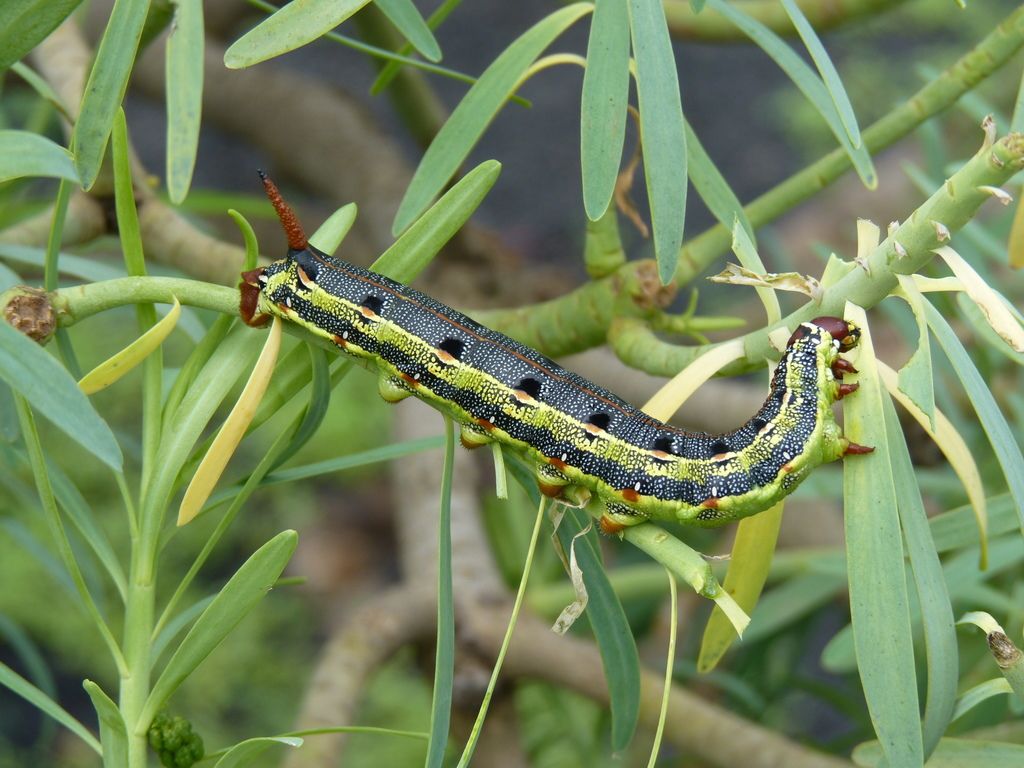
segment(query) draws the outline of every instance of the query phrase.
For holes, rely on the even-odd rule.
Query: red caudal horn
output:
[[[284,200],[275,184],[263,170],[257,170],[267,195],[275,210],[286,234],[290,250],[304,250],[307,246],[307,239],[301,224],[294,212]]]

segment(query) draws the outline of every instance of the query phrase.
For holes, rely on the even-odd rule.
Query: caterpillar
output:
[[[844,438],[832,412],[832,403],[856,390],[858,383],[842,384],[843,374],[857,371],[840,353],[856,347],[861,331],[853,324],[836,317],[820,317],[797,326],[773,375],[770,392],[760,410],[738,430],[718,435],[685,431],[658,420],[530,348],[405,285],[320,252],[308,243],[299,222],[270,179],[259,173],[288,237],[289,249],[285,258],[242,274],[239,314],[248,325],[260,326],[275,316],[298,324],[379,373],[379,394],[391,403],[414,395],[461,423],[461,442],[469,449],[496,440],[531,461],[542,493],[580,507],[594,499],[603,505],[601,525],[608,533],[651,518],[712,527],[763,511],[790,493],[817,465],[872,450]]]

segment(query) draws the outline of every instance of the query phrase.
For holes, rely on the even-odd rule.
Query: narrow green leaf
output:
[[[186,360],[179,370],[169,391],[165,398],[164,409],[164,427],[162,431],[166,431],[170,417],[176,414],[182,399],[202,368],[213,355],[234,324],[235,319],[227,315],[220,315],[210,326],[198,341]]]
[[[965,691],[956,702],[956,709],[952,716],[953,721],[958,719],[983,702],[998,695],[1012,694],[1013,690],[1009,682],[1003,676],[985,681]]]
[[[902,290],[901,297],[905,299],[912,310],[918,329],[918,344],[911,356],[898,373],[899,389],[927,415],[933,431],[935,430],[934,372],[932,366],[930,342],[924,308],[925,300],[910,275],[898,275]]]
[[[444,437],[438,436],[397,443],[385,446],[314,463],[289,468],[267,475],[262,485],[266,486],[291,482],[391,460],[440,447],[444,442]],[[209,505],[223,502],[239,491],[239,486],[235,486],[216,493],[210,500]]]
[[[913,466],[894,406],[889,398],[883,398],[884,419],[900,521],[905,539],[907,552],[916,587],[924,634],[928,681],[923,724],[923,742],[925,759],[932,753],[951,720],[957,692],[959,663],[957,642],[953,613],[940,562],[933,543],[926,513],[917,484]]]
[[[167,142],[166,151],[167,187],[170,200],[178,205],[185,199],[190,186],[197,153],[202,108],[204,35],[202,0],[176,0],[173,20],[166,46],[166,86]]]
[[[377,95],[387,87],[401,69],[403,62],[396,59],[391,59],[381,69],[370,89],[370,95]],[[462,0],[445,0],[431,13],[426,22],[429,30],[436,30],[452,12],[461,4]],[[396,52],[400,56],[406,56],[412,52],[412,45],[407,43]]]
[[[402,234],[373,264],[371,268],[403,283],[410,283],[425,268],[441,249],[472,215],[496,181],[501,170],[501,164],[494,160],[489,160],[480,164],[461,179]]]
[[[813,27],[806,18],[795,0],[781,0],[782,4],[813,60],[827,90],[848,138],[854,148],[860,148],[862,143],[860,132],[852,105],[836,69]]]
[[[845,431],[850,440],[875,447],[873,455],[853,457],[844,463],[844,510],[850,605],[858,669],[871,719],[890,766],[920,766],[924,762],[907,587],[896,492],[886,427],[880,416],[885,405],[877,374],[873,345],[863,309],[847,303],[846,317],[863,329],[856,366],[860,369],[858,395],[844,400]]]
[[[173,412],[165,415],[158,454],[161,458],[161,465],[155,469],[152,484],[163,497],[153,501],[164,506],[169,504],[174,485],[197,440],[206,428],[215,411],[243,372],[251,370],[254,359],[261,349],[253,343],[249,331],[240,329],[224,338],[217,348],[217,354],[209,358]],[[144,496],[153,491],[148,487]]]
[[[358,209],[356,203],[348,203],[337,210],[323,222],[309,239],[310,243],[325,253],[332,254],[336,252],[356,220]]]
[[[0,686],[5,687],[31,704],[76,735],[94,751],[98,754],[103,754],[100,744],[89,730],[42,691],[0,661]]]
[[[218,594],[192,627],[175,652],[154,685],[140,717],[140,722],[149,722],[176,689],[223,640],[269,591],[287,564],[297,544],[297,533],[287,530],[280,533],[261,547],[240,567]]]
[[[811,572],[805,575],[796,576],[775,587],[763,595],[752,612],[750,625],[743,638],[744,643],[752,643],[767,637],[797,621],[821,606],[835,599],[843,589],[845,582],[843,574]]]
[[[576,3],[556,11],[530,28],[501,53],[470,89],[438,133],[424,155],[396,213],[393,230],[396,235],[406,229],[428,206],[454,175],[486,128],[516,88],[520,79],[540,54],[573,23],[593,9],[589,3]]]
[[[27,680],[37,687],[41,693],[52,699],[57,696],[57,686],[52,669],[44,657],[38,646],[21,626],[0,612],[0,640],[14,657],[26,672]],[[47,722],[42,729],[48,733],[53,730],[54,723]]]
[[[455,429],[453,422],[445,415],[445,457],[442,477],[438,531],[438,579],[437,634],[434,677],[428,750],[425,764],[427,768],[439,768],[443,764],[450,723],[454,668],[454,618],[451,551],[451,490],[454,459]]]
[[[5,0],[0,5],[0,72],[7,68],[24,57],[43,40],[66,18],[72,13],[82,0]]]
[[[310,440],[319,428],[325,416],[330,402],[331,386],[328,354],[327,350],[311,345],[306,345],[310,356],[312,373],[310,388],[310,400],[298,429],[289,443],[276,458],[271,469],[278,467],[294,455]]]
[[[95,682],[85,679],[83,686],[90,697],[98,716],[104,768],[121,768],[128,764],[128,744],[127,729],[123,718],[117,706]]]
[[[34,410],[43,415],[72,439],[115,471],[120,471],[123,461],[121,451],[109,426],[99,415],[75,381],[61,365],[40,346],[4,322],[0,322],[0,378],[30,403]]]
[[[731,231],[737,220],[752,243],[756,246],[754,230],[745,212],[742,204],[703,147],[688,121],[686,121],[686,143],[688,162],[688,172],[695,189],[714,217],[725,227]]]
[[[638,722],[640,697],[640,670],[638,654],[633,634],[620,601],[609,581],[601,559],[597,535],[593,530],[576,540],[576,556],[588,594],[587,615],[601,654],[603,668],[609,691],[612,721],[611,747],[614,752],[624,750],[631,741]],[[592,523],[580,510],[568,509],[556,533],[564,550],[568,551],[575,535]]]
[[[20,431],[16,414],[14,396],[10,386],[3,381],[0,381],[0,441],[12,444],[17,441]]]
[[[82,184],[87,190],[94,184],[99,171],[116,112],[122,103],[149,7],[149,0],[116,0],[102,38],[89,76],[71,144],[76,168]]]
[[[126,272],[123,268],[111,266],[65,252],[60,252],[57,258],[59,273],[93,282],[107,280],[125,276]],[[46,261],[46,252],[43,248],[7,243],[0,243],[0,256],[14,263],[28,265],[42,269]]]
[[[1024,76],[1023,74],[1018,88],[1009,128],[1009,132],[1019,132],[1024,131]]]
[[[42,136],[31,132],[16,130],[0,130],[0,183],[23,177],[49,177],[60,178],[79,183],[79,178],[71,155],[65,148]]]
[[[424,57],[433,62],[441,60],[441,50],[431,30],[411,0],[375,0],[376,5],[381,11]]]
[[[19,275],[0,261],[0,292],[6,291],[9,288],[23,283],[22,279]]]
[[[581,107],[581,156],[583,199],[587,216],[594,222],[608,209],[613,194],[624,145],[629,85],[629,20],[626,0],[596,0],[587,51],[587,61],[582,88]]]
[[[126,579],[123,569],[115,551],[102,527],[97,524],[97,517],[78,488],[62,469],[54,462],[47,461],[48,472],[55,496],[66,515],[103,565],[122,598],[126,596]]]
[[[472,760],[501,671],[504,659],[511,641],[525,594],[542,525],[546,516],[549,499],[545,498],[539,502],[529,544],[518,587],[503,639],[491,673],[490,679],[473,725],[458,763],[458,768],[468,768]]]
[[[973,508],[969,503],[930,518],[929,522],[936,551],[940,553],[959,548],[978,545],[978,530]],[[990,536],[996,537],[1020,526],[1013,498],[1009,493],[986,498]]]
[[[11,72],[16,74],[20,77],[42,98],[47,101],[66,118],[69,122],[73,121],[70,112],[51,85],[40,75],[21,61],[11,65]]]
[[[271,747],[280,745],[292,747],[299,747],[305,742],[302,738],[290,736],[274,736],[270,737],[257,737],[240,742],[232,747],[214,764],[214,768],[240,768],[251,765],[254,759]]]
[[[63,589],[71,602],[77,601],[78,595],[74,581],[58,559],[53,556],[51,547],[49,547],[17,519],[9,517],[0,517],[0,528],[8,534],[20,550],[34,558],[56,585]]]
[[[202,613],[217,595],[209,595],[193,604],[169,620],[158,633],[151,647],[151,658],[154,664],[161,656],[168,646],[171,640]]]
[[[668,284],[673,277],[682,241],[688,181],[686,136],[676,64],[661,0],[628,0],[633,53],[636,64],[636,78],[645,179],[649,203],[655,254],[661,283]]]
[[[343,22],[367,4],[370,0],[292,0],[244,35],[229,47],[224,56],[224,64],[231,69],[244,68],[296,49],[317,39]]]
[[[1015,501],[1022,529],[1024,529],[1024,456],[1014,435],[987,385],[949,324],[930,302],[925,302],[925,310],[928,323],[936,339],[952,365],[963,386],[988,437],[1007,482],[1008,488]]]
[[[943,738],[928,762],[928,768],[1018,768],[1024,764],[1024,745],[971,739]],[[884,756],[878,742],[871,742],[856,746],[853,755],[854,762],[859,766],[869,766],[873,768],[881,768],[885,765]]]
[[[821,664],[824,669],[835,674],[851,674],[856,671],[857,665],[852,626],[848,624],[841,628],[829,641],[821,653]]]
[[[806,62],[802,59],[776,34],[763,24],[739,10],[733,5],[722,0],[708,0],[710,6],[727,18],[776,62],[821,115],[840,144],[863,182],[870,189],[876,188],[878,182],[873,163],[865,145],[856,147],[851,143],[827,88]]]

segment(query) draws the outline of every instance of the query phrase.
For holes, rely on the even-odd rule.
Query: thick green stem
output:
[[[61,289],[51,294],[54,309],[60,326],[69,326],[97,313],[116,307],[144,303],[157,303],[172,304],[175,297],[184,305],[208,309],[227,314],[238,314],[239,293],[237,289],[183,278],[140,276],[120,278]]]
[[[128,768],[147,768],[147,734],[148,723],[140,723],[140,717],[150,691],[150,650],[155,607],[155,586],[153,582],[153,562],[147,559],[150,548],[142,545],[142,541],[136,538],[133,542],[133,550],[125,615],[124,648],[127,669],[121,678],[119,708],[126,724],[128,735]]]
[[[564,297],[536,305],[478,314],[487,324],[537,347],[547,354],[557,355],[581,351],[593,343],[600,343],[598,328],[608,329],[618,306],[614,298],[643,271],[652,269],[653,261],[642,260],[628,263],[610,276],[588,283]],[[927,120],[949,107],[983,80],[1008,62],[1024,43],[1024,11],[1024,6],[1014,11],[974,48],[903,104],[867,128],[862,135],[869,149],[876,152],[896,142]],[[777,218],[834,181],[850,168],[850,160],[842,150],[837,149],[781,183],[746,206],[744,210],[753,227],[761,226]],[[690,282],[730,247],[731,232],[717,224],[685,244],[681,251],[675,278],[680,286]],[[583,319],[565,322],[563,303],[590,309]],[[581,322],[587,326],[585,332],[578,332],[575,325]],[[558,342],[552,347],[545,346],[549,340]],[[675,373],[659,369],[651,372]]]
[[[865,129],[862,135],[869,152],[874,153],[896,142],[930,118],[951,106],[962,96],[1003,65],[1024,45],[1024,5],[1012,13],[973,49],[919,91],[907,101]],[[773,220],[826,187],[847,171],[851,165],[849,157],[840,147],[833,151],[748,204],[744,210],[753,227],[759,227]],[[681,285],[690,282],[720,254],[729,249],[732,232],[720,224],[699,235],[682,248],[675,278]]]
[[[897,228],[868,255],[866,266],[852,265],[846,274],[824,287],[820,299],[810,301],[775,325],[743,336],[746,357],[722,371],[726,373],[747,369],[776,354],[770,345],[768,332],[776,327],[791,327],[819,315],[841,315],[847,300],[866,308],[876,306],[896,287],[899,274],[914,274],[934,258],[934,252],[951,234],[965,225],[992,195],[984,187],[999,187],[1024,167],[1024,134],[1011,134],[990,147],[982,150],[956,173],[904,223]],[[706,351],[708,347],[685,347],[669,344],[651,335],[640,345],[631,347],[645,350],[642,359],[632,359],[627,352],[622,359],[628,364],[657,375],[673,375]]]

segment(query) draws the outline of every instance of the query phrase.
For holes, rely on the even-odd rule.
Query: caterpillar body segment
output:
[[[243,276],[240,310],[247,323],[259,324],[272,314],[298,324],[379,372],[381,396],[393,403],[413,394],[462,424],[461,440],[469,448],[497,440],[533,462],[541,492],[581,507],[592,497],[603,506],[602,526],[607,532],[651,518],[712,527],[759,512],[787,496],[814,467],[864,449],[843,439],[831,405],[856,387],[837,380],[854,368],[838,354],[856,345],[860,330],[840,318],[822,317],[797,327],[774,374],[770,394],[755,416],[733,432],[717,435],[684,431],[653,418],[606,390],[565,369],[534,350],[480,324],[415,289],[327,255],[308,245],[290,248],[285,258]],[[301,239],[291,227],[290,245]]]

